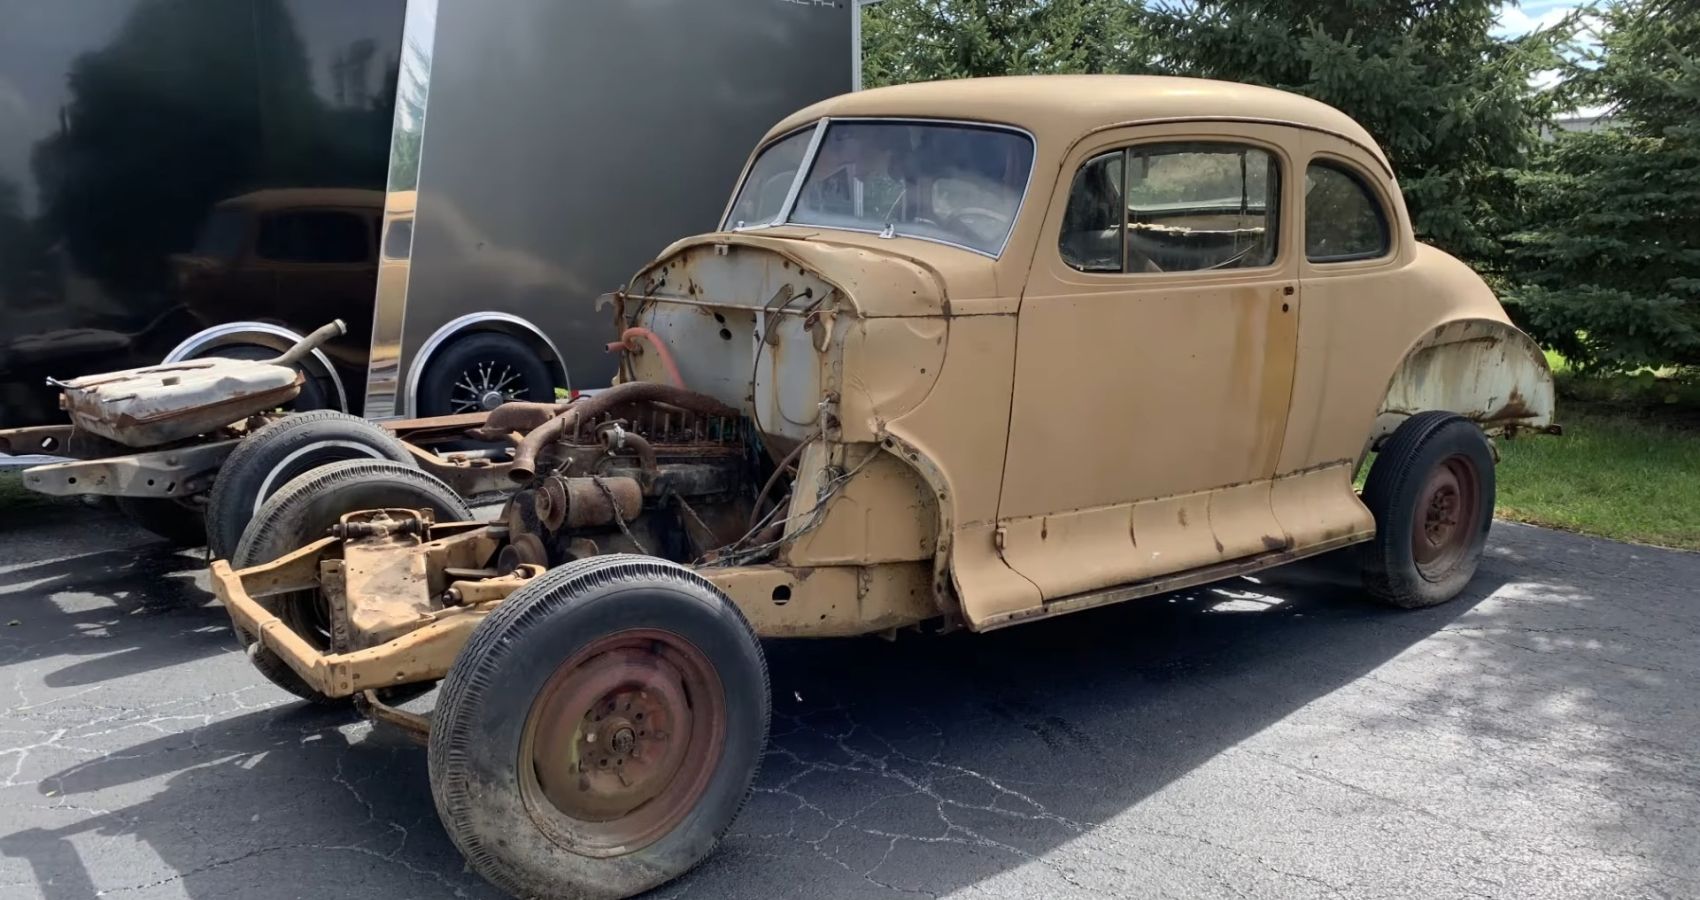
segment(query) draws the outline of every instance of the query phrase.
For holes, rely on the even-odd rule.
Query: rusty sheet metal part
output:
[[[19,456],[42,455],[88,458],[86,454],[74,454],[72,438],[75,428],[69,425],[58,425],[5,429],[0,429],[0,453]]]
[[[843,446],[838,462],[829,461],[829,447],[817,441],[805,446],[787,519],[796,527],[811,520],[820,499],[815,487],[827,483],[831,471],[860,470],[837,491],[821,513],[821,520],[782,552],[787,563],[794,566],[859,565],[888,562],[930,561],[935,557],[938,517],[934,495],[915,468],[877,444]]]
[[[565,410],[569,404],[565,402],[544,402],[510,401],[485,414],[487,418],[480,427],[481,435],[488,439],[499,439],[511,433],[525,433],[534,430]]]
[[[398,533],[344,540],[342,561],[327,560],[325,566],[336,566],[323,572],[324,592],[332,601],[333,650],[344,651],[373,646],[410,631],[439,607],[431,588],[426,555],[413,551],[421,545],[419,535]],[[339,605],[345,608],[346,619],[337,615]],[[346,640],[334,639],[346,627]]]
[[[422,470],[442,480],[463,497],[472,497],[511,490],[513,484],[508,474],[513,462],[463,454],[439,454],[422,448],[409,441],[403,442]]]
[[[419,546],[406,546],[412,535],[352,540],[323,539],[271,563],[236,572],[222,559],[211,565],[212,586],[239,629],[256,636],[311,685],[331,696],[348,696],[374,688],[443,678],[475,626],[492,607],[541,573],[539,569],[478,583],[456,582],[449,585],[477,603],[431,608],[404,628],[395,612],[418,599],[417,587],[441,579],[451,567],[443,564],[490,552],[504,533],[499,529],[469,525]],[[939,617],[932,595],[930,562],[917,562],[864,567],[783,568],[770,566],[703,570],[703,574],[731,597],[763,637],[842,636],[878,633]],[[355,563],[346,597],[353,622],[393,621],[400,632],[376,644],[377,634],[351,629],[353,649],[330,653],[318,651],[277,617],[262,600],[300,587],[306,572],[318,570],[338,548]],[[384,573],[396,575],[408,596],[372,595],[369,590],[387,591]],[[424,579],[417,578],[411,559],[427,559]]]
[[[37,466],[24,470],[23,482],[30,490],[55,496],[96,495],[148,498],[178,498],[194,496],[210,488],[217,469],[234,450],[239,440],[224,440],[210,443],[164,450]]]
[[[701,569],[700,573],[727,594],[739,608],[759,636],[766,638],[855,636],[878,633],[927,621],[941,616],[931,585],[932,567],[930,561],[869,566],[826,566],[810,568],[762,566]]]
[[[264,362],[218,358],[208,358],[84,377],[62,384],[61,404],[77,427],[128,446],[142,448],[158,446],[212,432],[257,413],[277,407],[299,395],[305,377],[293,369]]]
[[[565,411],[528,433],[516,448],[513,467],[509,472],[512,481],[527,483],[535,477],[538,455],[545,445],[559,440],[580,425],[591,422],[610,410],[625,404],[644,403],[660,403],[709,416],[736,419],[740,414],[735,408],[713,397],[665,384],[646,382],[631,382],[615,386],[590,397],[582,397],[572,403]]]
[[[1361,537],[1347,537],[1299,548],[1276,550],[1154,578],[1145,581],[1059,598],[1044,604],[990,616],[974,623],[975,630],[986,631],[1025,621],[1054,616],[1203,585],[1285,564],[1345,547],[1361,541]]]
[[[452,588],[447,573],[486,567],[496,553],[495,535],[483,528],[434,530],[427,516],[413,510],[378,510],[348,514],[338,526],[343,535],[342,558],[335,571],[323,573],[321,582],[329,594],[347,597],[346,621],[333,620],[333,629],[346,624],[348,635],[346,650],[358,650],[381,644],[434,620],[452,605],[467,605],[467,601],[446,602]]]
[[[478,429],[487,424],[490,412],[472,412],[452,415],[415,419],[388,420],[376,423],[403,440],[424,441],[434,438],[452,438],[464,436],[468,431]]]
[[[1395,373],[1378,416],[1372,441],[1388,435],[1408,416],[1424,410],[1449,410],[1464,416],[1490,430],[1545,429],[1554,424],[1554,386],[1550,370],[1540,346],[1517,329],[1502,322],[1478,319],[1450,322],[1425,335]]]
[[[229,612],[235,627],[258,638],[313,687],[333,697],[350,696],[367,689],[441,678],[491,604],[430,609],[414,618],[408,631],[381,643],[341,653],[321,653],[274,614],[263,599],[299,588],[305,571],[317,572],[330,553],[339,550],[346,555],[353,543],[325,538],[268,564],[234,572],[225,560],[214,560],[211,570],[214,591]],[[470,522],[433,527],[431,540],[419,546],[391,548],[389,554],[402,557],[419,556],[430,559],[424,584],[431,589],[450,569],[475,568],[466,563],[491,555],[506,531]],[[359,609],[375,599],[356,590],[346,592],[351,617],[360,621],[381,619],[412,599],[377,598],[382,615],[362,616]],[[373,560],[372,569],[411,565]],[[362,634],[351,626],[351,643],[362,644]],[[393,537],[363,540],[394,541]]]
[[[542,564],[521,564],[508,573],[473,579],[452,581],[441,599],[445,606],[471,606],[503,600],[544,573],[546,569]]]

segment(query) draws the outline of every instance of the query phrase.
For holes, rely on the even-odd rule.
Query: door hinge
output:
[[[1001,554],[1006,548],[1007,528],[1002,525],[997,525],[993,535],[995,549]]]

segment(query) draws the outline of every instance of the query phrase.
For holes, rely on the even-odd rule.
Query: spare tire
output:
[[[237,570],[268,562],[320,538],[348,512],[382,508],[431,509],[439,522],[472,520],[473,514],[463,499],[440,480],[413,467],[386,460],[359,460],[334,463],[303,474],[277,490],[262,506],[244,532],[230,561]],[[279,619],[321,652],[329,647],[329,609],[324,597],[314,590],[281,595],[276,598]],[[249,652],[251,661],[268,680],[301,698],[320,705],[334,705],[348,702],[346,698],[332,698],[314,689],[272,651],[256,643],[252,636],[238,631],[238,640]]]
[[[407,448],[387,431],[362,418],[332,410],[318,410],[284,417],[263,427],[240,442],[221,467],[209,497],[206,512],[206,539],[213,558],[231,559],[247,525],[253,520],[264,502],[291,480],[330,463],[361,459],[386,460],[414,467],[414,460]]]

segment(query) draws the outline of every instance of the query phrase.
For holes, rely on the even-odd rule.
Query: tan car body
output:
[[[394,461],[341,462],[286,484],[257,510],[231,563],[213,561],[212,582],[262,675],[315,703],[353,696],[363,712],[428,741],[432,792],[449,833],[476,870],[517,896],[631,896],[678,876],[708,854],[749,793],[767,740],[772,692],[757,638],[873,634],[931,622],[979,631],[1229,577],[1372,539],[1362,556],[1365,593],[1396,606],[1427,606],[1456,597],[1474,574],[1492,519],[1492,433],[1552,428],[1552,382],[1543,355],[1465,265],[1415,241],[1392,174],[1368,135],[1336,110],[1276,91],[1181,79],[1061,77],[948,82],[850,94],[797,113],[768,137],[789,142],[762,175],[735,228],[679,241],[612,297],[620,379],[606,391],[556,404],[509,402],[481,415],[415,425],[513,441],[513,452],[436,467],[521,484],[491,522],[435,522],[471,513],[446,485]],[[1250,153],[1183,150],[1197,191],[1169,201],[1128,174],[1164,154],[1103,153],[1152,141],[1189,145],[1220,140],[1261,151],[1254,213]],[[1319,156],[1348,175],[1358,211],[1336,244],[1305,239],[1305,165]],[[986,153],[985,128],[849,128],[827,156],[835,121],[944,119],[1003,130]],[[385,688],[444,680],[430,717],[389,704]],[[844,227],[787,226],[818,162],[827,179],[803,214]],[[1084,161],[1119,161],[1120,176],[1085,179],[1081,205],[1069,196]],[[1364,496],[1352,487],[1361,460],[1380,446]],[[1028,148],[1009,129],[1032,136],[1032,175],[1016,200]],[[1226,171],[1238,196],[1215,200]],[[1013,230],[997,245],[986,222]],[[780,207],[769,186],[789,179]]]
[[[697,566],[765,638],[873,634],[934,620],[979,631],[1239,575],[1374,538],[1375,520],[1352,486],[1361,460],[1410,415],[1429,410],[1455,411],[1494,433],[1552,429],[1552,379],[1541,350],[1512,324],[1488,287],[1461,262],[1415,241],[1397,184],[1370,136],[1339,111],[1288,93],[1209,81],[1132,77],[1047,77],[940,82],[850,94],[804,110],[772,129],[770,141],[824,118],[943,119],[1016,127],[1035,139],[1033,174],[1006,246],[995,256],[927,240],[794,225],[711,233],[676,242],[613,297],[618,328],[643,327],[666,354],[627,341],[622,382],[670,382],[674,369],[692,394],[747,418],[774,464],[798,451],[785,530],[759,562]],[[1378,259],[1313,265],[1290,236],[1264,268],[1094,275],[1067,267],[1058,251],[1059,218],[1076,169],[1105,148],[1176,139],[1251,142],[1293,173],[1318,156],[1351,168],[1376,192],[1390,219],[1390,252]],[[518,537],[502,522],[440,526],[430,538],[321,539],[270,563],[236,571],[216,560],[213,583],[242,631],[257,636],[316,690],[333,697],[443,677],[480,621],[530,575],[452,577]],[[348,615],[411,624],[366,630],[364,649],[326,654],[276,617],[269,599],[319,582],[322,562],[340,553]],[[1279,234],[1304,234],[1301,178],[1284,177]],[[745,533],[739,508],[702,508],[701,530]],[[546,408],[522,443],[543,444],[543,420],[573,407]],[[448,606],[443,593],[481,599]]]
[[[1461,262],[1415,240],[1394,174],[1370,135],[1341,112],[1302,97],[1257,87],[1187,79],[1088,76],[945,81],[850,94],[803,110],[772,129],[770,141],[823,118],[951,119],[1016,127],[1035,138],[1034,174],[1008,243],[997,259],[927,240],[795,226],[709,234],[680,241],[634,279],[622,303],[667,342],[688,385],[736,406],[752,405],[763,434],[780,446],[823,432],[803,453],[800,480],[828,469],[859,470],[818,526],[783,550],[783,562],[801,578],[857,586],[853,611],[846,591],[803,591],[782,611],[765,602],[778,575],[709,570],[765,634],[865,632],[943,613],[979,630],[1226,577],[1370,539],[1376,525],[1351,484],[1363,456],[1407,416],[1426,409],[1456,411],[1494,432],[1552,425],[1552,381],[1541,350],[1512,324],[1489,288]],[[1381,259],[1313,265],[1303,254],[1303,178],[1283,177],[1279,253],[1267,268],[1103,275],[1072,270],[1058,253],[1058,226],[1073,174],[1084,161],[1112,147],[1180,139],[1246,142],[1270,152],[1290,174],[1319,156],[1349,167],[1373,187],[1391,220],[1392,251]],[[653,354],[633,361],[637,380],[666,379]],[[810,494],[799,490],[792,521],[805,521]]]

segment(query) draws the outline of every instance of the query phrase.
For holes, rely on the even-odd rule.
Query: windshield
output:
[[[776,223],[816,129],[812,127],[791,134],[776,141],[763,150],[751,167],[728,218],[728,223],[734,228]]]
[[[1034,153],[1030,137],[1004,129],[952,124],[841,120],[829,122],[786,222],[921,238],[962,246],[994,257],[1000,254],[1012,228],[1027,185]],[[784,175],[795,172],[812,138],[812,130],[792,134],[769,146],[753,164],[728,219],[736,227],[771,224],[784,212],[782,206],[792,187]]]

